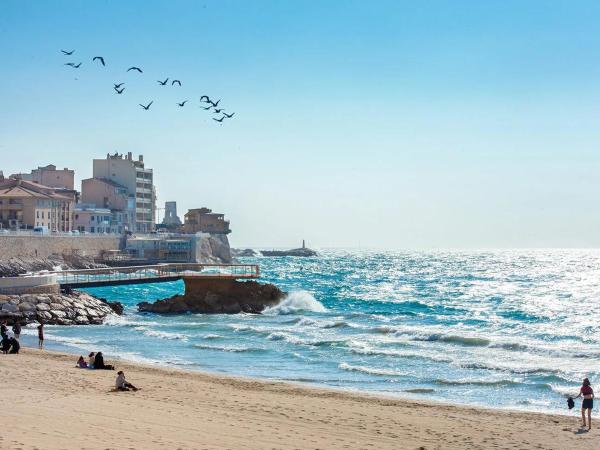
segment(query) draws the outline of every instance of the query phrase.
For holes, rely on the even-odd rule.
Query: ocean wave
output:
[[[341,363],[338,367],[343,370],[354,372],[359,372],[373,375],[388,376],[406,376],[407,373],[390,369],[376,368],[367,366],[357,365],[353,365],[346,363]]]
[[[310,311],[311,312],[326,312],[327,310],[312,294],[306,291],[294,291],[289,294],[277,305],[267,308],[263,312],[263,314],[280,315],[293,314]]]
[[[419,341],[436,342],[451,343],[459,345],[468,346],[485,347],[489,346],[491,342],[490,339],[478,337],[471,337],[456,335],[434,334],[422,336],[416,336],[412,337],[412,340]]]
[[[306,317],[303,317],[294,322],[299,326],[314,326],[320,328],[328,329],[333,328],[341,328],[352,327],[352,325],[343,319],[327,320],[317,320]]]
[[[151,337],[156,337],[161,339],[174,340],[178,340],[187,341],[189,336],[181,333],[176,333],[160,331],[152,329],[148,329],[147,327],[143,326],[138,326],[133,329],[137,331],[141,331],[145,335]]]
[[[223,336],[216,334],[206,334],[208,335],[203,335],[202,338],[208,340],[220,339],[224,337]]]
[[[414,388],[412,389],[408,389],[404,390],[404,392],[411,393],[416,393],[420,394],[431,393],[435,392],[435,389],[429,388]]]
[[[361,355],[380,356],[391,356],[401,358],[405,358],[425,360],[448,363],[453,361],[452,359],[444,356],[413,352],[387,348],[377,348],[361,343],[356,343],[356,341],[350,341],[350,352]]]
[[[203,350],[208,350],[228,352],[238,353],[251,352],[262,352],[265,350],[261,348],[241,346],[219,346],[198,344],[194,344],[193,347]]]
[[[267,339],[274,341],[284,341],[294,345],[300,345],[317,347],[326,346],[334,346],[342,344],[347,341],[344,339],[333,339],[303,338],[289,333],[281,332],[273,332],[268,335]]]
[[[503,386],[518,385],[522,384],[520,381],[508,379],[494,380],[470,379],[451,380],[441,379],[435,379],[434,383],[442,385],[447,385],[460,386],[464,385],[485,386]]]

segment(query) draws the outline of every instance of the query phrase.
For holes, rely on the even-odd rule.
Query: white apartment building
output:
[[[153,170],[144,167],[143,155],[139,155],[138,160],[133,160],[131,151],[126,156],[116,153],[113,155],[107,154],[106,159],[93,159],[93,178],[110,180],[127,188],[129,195],[135,197],[135,223],[132,231],[142,233],[147,233],[153,231],[155,226],[156,196],[153,181]]]

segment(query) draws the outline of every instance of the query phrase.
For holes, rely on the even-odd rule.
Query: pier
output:
[[[70,288],[80,288],[164,282],[175,281],[181,279],[214,280],[227,280],[256,279],[260,277],[259,264],[209,264],[187,263],[174,263],[172,264],[164,264],[137,266],[116,267],[97,269],[69,270],[50,272],[56,276],[61,289]]]

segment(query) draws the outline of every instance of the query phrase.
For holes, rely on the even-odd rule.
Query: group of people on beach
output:
[[[82,354],[77,360],[76,367],[85,369],[104,370],[113,370],[115,369],[113,365],[105,364],[102,352],[91,352],[88,356],[87,362]],[[138,391],[137,387],[127,381],[123,371],[118,371],[115,383],[115,389],[119,391],[130,391],[128,390]]]
[[[15,320],[12,326],[13,335],[9,336],[8,321],[4,319],[0,324],[0,335],[1,339],[0,344],[0,349],[3,354],[18,354],[20,349],[20,342],[19,342],[22,329],[22,325],[19,321]],[[37,328],[38,332],[38,347],[42,350],[44,341],[44,324],[40,323]]]

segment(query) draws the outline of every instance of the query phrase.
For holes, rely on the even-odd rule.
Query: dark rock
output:
[[[102,298],[98,298],[99,300],[109,306],[112,310],[112,311],[118,315],[123,315],[124,309],[123,305],[120,302],[116,301],[107,301],[106,299]]]
[[[281,251],[275,250],[268,251],[268,250],[261,251],[261,255],[269,257],[285,256],[302,257],[308,257],[317,256],[317,252],[311,249],[302,247],[304,248],[300,248],[294,249]]]
[[[186,291],[184,295],[176,295],[170,298],[157,301],[153,303],[143,302],[138,304],[138,311],[165,314],[198,313],[223,313],[230,314],[243,312],[254,313],[260,313],[267,307],[276,305],[287,295],[273,284],[259,283],[255,281],[219,280],[209,280],[185,279]]]

